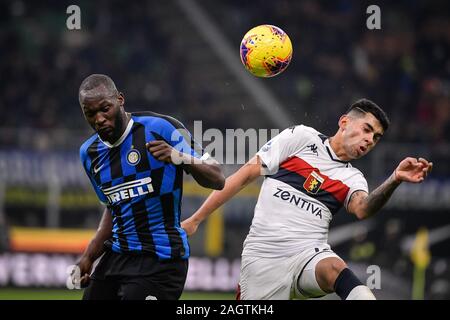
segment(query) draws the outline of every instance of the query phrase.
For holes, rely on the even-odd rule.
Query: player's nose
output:
[[[369,134],[371,135],[366,136],[365,140],[368,146],[372,146],[374,143],[374,139],[373,135]]]
[[[96,115],[95,120],[95,125],[98,127],[102,127],[102,126],[106,121],[106,119],[107,118],[103,117],[100,113]]]

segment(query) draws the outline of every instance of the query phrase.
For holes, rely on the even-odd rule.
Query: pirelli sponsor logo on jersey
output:
[[[132,181],[124,183],[111,187],[102,189],[110,204],[115,204],[121,201],[145,195],[153,192],[154,190],[152,185],[152,181],[151,177],[147,177],[142,179]]]
[[[312,171],[306,179],[303,185],[303,186],[308,193],[316,194],[319,190],[325,179],[324,178],[320,176],[320,174],[315,171]]]

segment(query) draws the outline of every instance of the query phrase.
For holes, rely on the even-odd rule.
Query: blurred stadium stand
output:
[[[6,252],[0,259],[0,285],[46,285],[44,280],[16,282],[6,274],[15,268],[13,261],[25,261],[22,252],[35,252],[17,244],[24,227],[94,230],[100,218],[101,208],[79,163],[78,148],[91,131],[85,122],[78,103],[78,87],[83,78],[92,73],[107,73],[125,94],[127,111],[150,110],[176,117],[192,130],[195,120],[202,120],[203,129],[252,128],[281,128],[261,107],[216,53],[178,1],[78,1],[82,14],[82,30],[70,31],[65,28],[66,10],[71,1],[0,1],[0,72],[2,79],[0,86],[0,252]],[[379,297],[389,299],[411,299],[413,266],[407,244],[421,227],[427,227],[432,258],[426,272],[425,299],[450,299],[450,231],[450,183],[450,60],[450,3],[446,1],[376,1],[382,11],[382,30],[370,31],[365,28],[366,12],[363,2],[346,0],[330,1],[216,1],[196,0],[198,5],[236,51],[236,61],[242,35],[253,26],[265,23],[277,25],[288,33],[294,46],[293,62],[283,74],[275,78],[249,80],[262,85],[276,100],[293,123],[311,125],[329,136],[336,130],[338,118],[355,99],[366,97],[375,101],[391,115],[392,127],[371,155],[353,164],[364,172],[372,188],[388,176],[398,162],[406,156],[422,156],[434,161],[435,167],[429,180],[420,185],[402,185],[383,211],[366,225],[341,211],[332,222],[330,238],[336,252],[352,264],[362,279],[367,279],[366,266],[374,264],[382,268],[382,289],[374,292]],[[227,204],[217,217],[204,224],[191,242],[194,257],[187,289],[232,290],[229,279],[214,287],[213,281],[197,283],[194,274],[206,269],[217,275],[226,274],[234,281],[237,276],[242,243],[250,225],[258,189],[256,184]],[[208,193],[186,177],[182,215],[186,217],[196,210]],[[72,259],[62,255],[59,266]],[[226,166],[228,175],[238,166]],[[342,238],[338,230],[347,230]]]

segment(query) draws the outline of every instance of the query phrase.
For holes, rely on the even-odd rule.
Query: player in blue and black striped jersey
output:
[[[214,189],[222,189],[225,180],[219,164],[207,154],[203,154],[201,146],[195,143],[190,134],[180,122],[171,117],[150,112],[128,113],[124,110],[124,95],[117,90],[115,84],[108,76],[95,74],[86,78],[80,86],[79,99],[85,118],[96,133],[86,140],[80,148],[81,161],[99,199],[106,207],[97,232],[78,263],[81,286],[87,286],[83,299],[178,299],[183,289],[186,277],[190,252],[186,233],[180,226],[183,171],[189,173],[202,186]],[[93,262],[104,253],[91,276]]]

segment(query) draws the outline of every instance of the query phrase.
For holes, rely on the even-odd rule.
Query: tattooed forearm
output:
[[[389,199],[397,187],[399,186],[400,182],[396,181],[393,174],[378,187],[369,194],[365,199],[365,209],[366,217],[369,217],[381,209]]]

